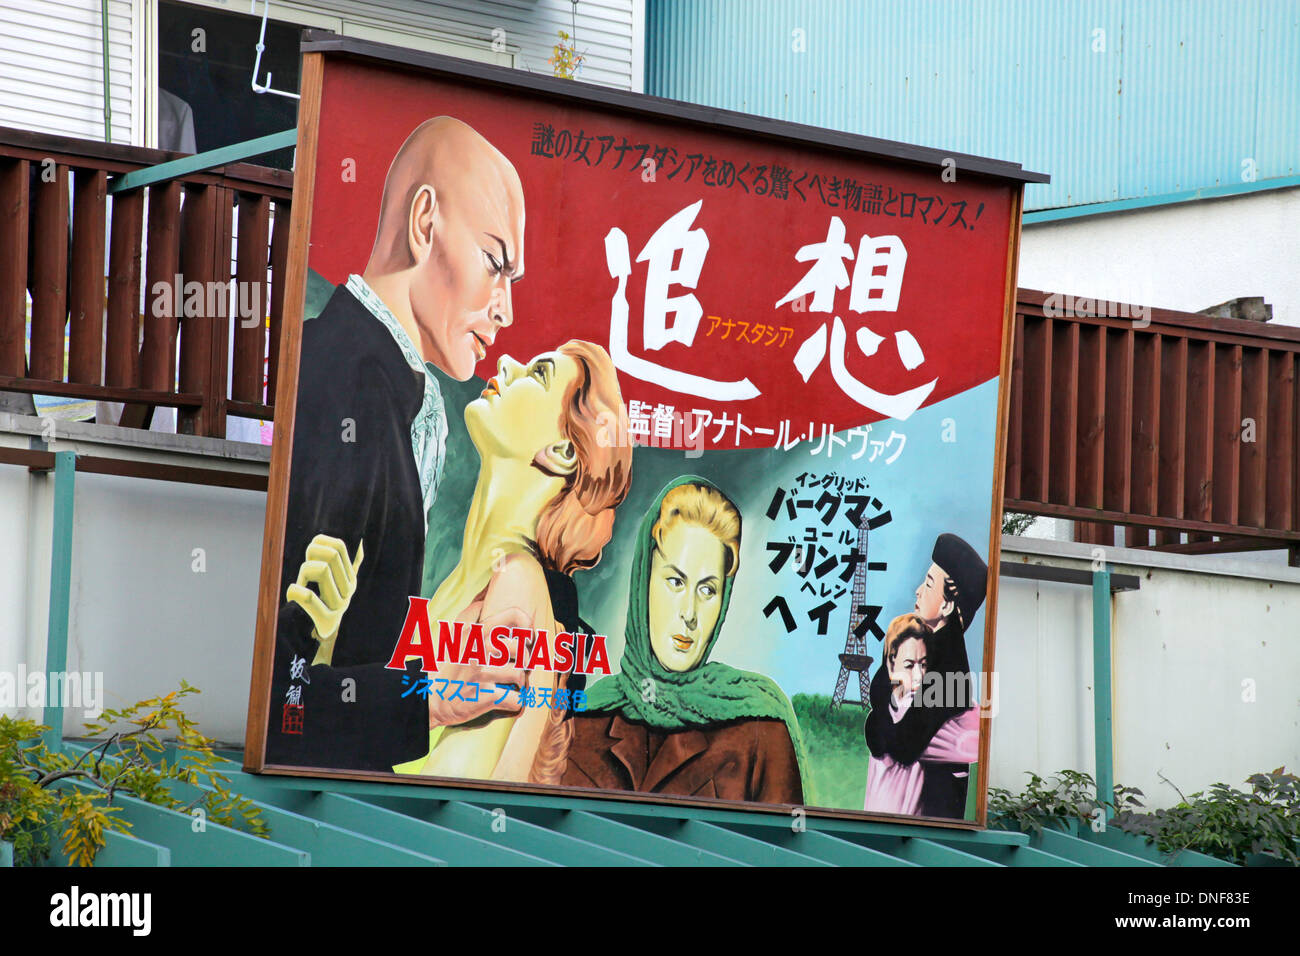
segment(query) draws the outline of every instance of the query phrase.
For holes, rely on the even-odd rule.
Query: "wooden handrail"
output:
[[[49,157],[75,167],[83,165],[116,175],[186,158],[190,154],[153,148],[113,144],[0,126],[0,156],[25,158],[37,161]],[[246,183],[251,190],[288,199],[292,195],[293,172],[242,162],[235,162],[184,177],[188,180],[205,176],[226,181],[230,185]]]
[[[1020,288],[1016,316],[1005,496],[1007,509],[1074,520],[1077,540],[1111,544],[1116,526],[1123,527],[1126,546],[1199,551],[1287,548],[1300,555],[1300,328],[1162,309],[1145,309]]]
[[[176,406],[180,432],[224,438],[229,410],[271,418],[275,402],[274,362],[283,306],[282,283],[287,270],[286,238],[292,194],[293,173],[240,162],[189,173],[108,196],[108,180],[181,158],[181,154],[0,127],[0,389],[126,403],[120,424],[142,426],[152,406]],[[231,280],[239,282],[233,304],[256,303],[258,312],[231,324]],[[234,353],[236,381],[227,389],[227,358]],[[30,335],[26,299],[31,292]]]

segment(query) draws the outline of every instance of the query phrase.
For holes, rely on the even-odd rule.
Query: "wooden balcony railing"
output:
[[[1042,292],[1018,290],[1005,489],[1006,509],[1076,520],[1076,539],[1111,544],[1115,526],[1123,526],[1125,545],[1189,552],[1231,551],[1290,548],[1293,562],[1300,551],[1300,395],[1296,380],[1300,349],[1300,328],[1154,309],[1139,317],[1131,306],[1083,301],[1089,310],[1079,315],[1077,305]]]
[[[227,414],[270,420],[275,405],[277,352],[286,268],[292,173],[239,163],[108,196],[108,181],[122,174],[177,158],[180,154],[0,128],[0,390],[126,403],[120,425],[141,426],[154,407],[176,407],[178,432],[224,438]],[[26,294],[32,295],[29,356]],[[231,302],[237,311],[232,331]]]

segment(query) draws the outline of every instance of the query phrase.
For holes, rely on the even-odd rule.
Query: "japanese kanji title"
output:
[[[811,263],[805,274],[773,307],[833,315],[802,340],[791,361],[803,381],[808,382],[826,360],[833,382],[852,402],[887,418],[906,420],[923,404],[938,383],[937,377],[899,393],[886,393],[856,378],[847,368],[848,330],[836,307],[837,291],[849,288],[848,311],[862,315],[872,312],[897,312],[907,260],[907,250],[899,236],[860,236],[856,252],[846,241],[846,226],[838,216],[831,217],[824,240],[807,243],[794,252],[795,261]],[[709,248],[708,234],[693,224],[703,205],[702,198],[673,215],[650,236],[635,260],[646,263],[645,292],[641,320],[641,350],[658,352],[671,342],[693,347],[704,311],[694,293],[671,294],[675,285],[689,290],[697,288]],[[673,368],[632,353],[629,346],[631,314],[626,290],[633,269],[627,234],[615,226],[605,236],[606,266],[618,284],[611,303],[609,350],[616,366],[628,375],[676,392],[722,402],[740,402],[761,395],[751,378],[715,379]],[[909,373],[926,362],[921,345],[909,330],[899,329],[893,336],[899,360]],[[875,356],[885,339],[862,322],[853,331],[854,342],[865,357]],[[855,261],[852,277],[844,262]],[[769,327],[784,330],[779,323]]]

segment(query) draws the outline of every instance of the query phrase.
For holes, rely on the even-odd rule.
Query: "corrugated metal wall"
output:
[[[0,125],[103,141],[101,0],[3,0],[0,4]],[[133,115],[133,81],[134,73],[132,0],[109,0],[109,46],[113,143],[137,143],[141,130],[138,117]]]
[[[1053,175],[1052,185],[1027,187],[1027,208],[1038,209],[1149,196],[1243,182],[1252,172],[1257,180],[1300,175],[1300,3],[1290,0],[956,0],[900,3],[892,0],[648,0],[646,90],[652,94],[821,126],[1011,160]]]

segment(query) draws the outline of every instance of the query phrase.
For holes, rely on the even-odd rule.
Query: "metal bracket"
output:
[[[269,10],[270,0],[263,0],[263,10],[259,38],[255,47],[256,53],[255,63],[251,81],[251,87],[253,91],[259,94],[269,93],[295,99],[301,99],[300,94],[275,89],[271,88],[272,75],[269,69],[264,84],[258,84],[258,76],[260,72],[260,63],[265,47],[264,39]],[[257,0],[250,0],[250,12],[255,13]]]

